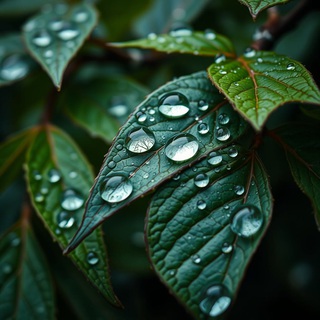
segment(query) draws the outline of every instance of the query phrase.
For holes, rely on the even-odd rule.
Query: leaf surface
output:
[[[163,86],[148,96],[136,109],[122,128],[110,148],[86,205],[86,212],[80,228],[66,251],[70,251],[76,246],[101,223],[121,208],[134,200],[155,189],[158,185],[222,144],[230,143],[244,134],[248,134],[248,127],[245,123],[212,85],[204,71],[187,76],[182,77]],[[169,111],[170,118],[159,111],[168,103],[173,105],[172,110],[164,108],[165,113]],[[171,112],[180,116],[173,119]],[[113,184],[114,192],[108,187]],[[177,108],[173,106],[177,103]]]
[[[284,104],[290,102],[296,102],[316,104],[320,105],[320,92],[309,72],[298,62],[285,56],[270,52],[249,50],[246,54],[235,60],[227,59],[218,60],[208,68],[209,75],[212,81],[223,93],[240,114],[249,121],[256,130],[261,130],[268,117],[275,109]]]
[[[238,153],[235,157],[234,146],[218,149],[215,156],[219,156],[223,159],[219,164],[213,165],[209,157],[182,173],[177,181],[172,180],[158,190],[151,202],[146,223],[147,227],[147,234],[148,250],[154,269],[173,294],[182,302],[197,319],[207,319],[211,316],[218,316],[228,310],[234,298],[249,261],[256,249],[269,223],[272,205],[272,198],[266,173],[259,160],[254,153],[247,153],[246,149],[237,146]],[[197,185],[199,175],[204,175],[207,180],[206,184]],[[235,222],[240,212],[248,214],[248,210],[255,214],[244,216]]]
[[[51,126],[47,126],[42,129],[37,136],[29,149],[26,168],[28,186],[32,201],[37,212],[54,239],[64,249],[76,231],[76,226],[80,223],[83,213],[83,205],[93,181],[93,177],[92,170],[87,161],[72,140],[64,133],[60,130]],[[72,253],[70,257],[76,265],[84,274],[93,285],[97,287],[104,296],[113,304],[119,306],[119,302],[113,292],[110,282],[110,278],[108,272],[107,253],[104,244],[101,229],[98,229]]]
[[[2,319],[54,319],[54,299],[53,288],[47,266],[42,252],[27,223],[24,221],[12,228],[3,235],[0,240],[0,284],[0,313]]]
[[[62,3],[52,7],[47,7],[39,14],[27,21],[23,28],[23,36],[28,49],[32,55],[40,64],[49,75],[56,87],[60,90],[63,74],[70,61],[83,44],[93,29],[97,22],[97,14],[95,10],[91,5],[82,3],[74,6],[68,6]]]

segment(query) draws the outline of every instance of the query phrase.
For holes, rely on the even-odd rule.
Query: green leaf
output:
[[[1,285],[0,290],[0,313],[2,319],[55,319],[54,314],[54,300],[53,289],[49,272],[41,250],[29,227],[27,221],[23,221],[12,228],[0,238],[0,281]]]
[[[82,45],[93,29],[97,22],[97,14],[94,8],[88,4],[80,4],[73,6],[68,6],[65,4],[60,4],[55,6],[46,8],[42,13],[30,19],[23,27],[23,36],[28,49],[33,56],[50,76],[55,86],[60,90],[63,74],[70,61]]]
[[[243,4],[249,8],[250,13],[254,19],[256,19],[259,13],[264,10],[268,8],[276,5],[283,4],[289,1],[290,0],[239,0],[239,2]]]
[[[83,214],[83,205],[93,181],[93,176],[91,168],[82,154],[71,139],[64,133],[55,127],[47,126],[41,130],[29,149],[26,168],[28,187],[33,204],[37,212],[54,239],[63,249],[73,236],[77,226],[80,222]],[[107,254],[104,244],[101,230],[98,229],[72,253],[71,258],[92,284],[96,286],[107,299],[113,304],[119,306],[120,304],[113,292],[110,282],[110,278],[108,273]]]
[[[37,132],[37,128],[33,128],[18,133],[10,137],[4,142],[0,146],[0,177],[1,181],[0,190],[5,189],[17,176],[22,168],[22,165],[24,162],[27,149]]]
[[[223,93],[240,114],[249,121],[256,130],[261,130],[268,117],[275,109],[284,104],[290,102],[296,102],[316,104],[320,105],[320,92],[314,81],[309,73],[302,64],[285,56],[270,52],[262,51],[256,52],[250,49],[242,56],[235,60],[227,59],[219,59],[207,69],[212,81]]]
[[[232,146],[215,151],[214,157],[219,157],[223,159],[219,165],[213,165],[215,161],[210,162],[210,156],[181,174],[180,179],[171,181],[163,186],[155,195],[150,206],[147,222],[147,232],[148,250],[154,269],[173,294],[182,302],[197,319],[207,319],[211,316],[217,316],[227,310],[234,298],[250,259],[257,247],[268,225],[271,216],[272,198],[266,173],[255,153],[247,153],[238,146],[235,153],[235,147]]]
[[[64,105],[66,111],[71,118],[79,125],[88,131],[91,135],[99,137],[110,143],[115,136],[121,124],[125,122],[135,106],[147,95],[147,90],[133,81],[123,77],[91,77],[83,81],[75,83],[66,90]]]
[[[285,151],[290,166],[291,172],[297,184],[300,188],[310,199],[313,205],[315,213],[315,217],[319,228],[320,226],[320,164],[318,156],[320,151],[320,143],[319,139],[320,133],[319,126],[308,124],[307,125],[301,124],[296,124],[292,125],[287,125],[275,130],[270,133],[281,145]]]
[[[1,0],[0,3],[0,16],[15,15],[25,15],[33,12],[38,9],[44,5],[47,5],[51,3],[58,2],[57,0],[31,0],[27,1],[23,0]]]
[[[109,151],[87,202],[85,215],[80,228],[66,251],[70,251],[74,248],[100,224],[118,210],[138,198],[153,190],[160,184],[208,153],[213,149],[226,143],[230,143],[244,134],[248,134],[248,127],[245,123],[212,85],[204,71],[187,76],[182,77],[163,86],[151,94],[136,109],[126,123],[121,129]],[[173,104],[172,110],[168,109],[167,104]],[[101,192],[106,200],[101,199]],[[110,190],[109,184],[114,185]]]
[[[129,47],[136,47],[146,49],[153,49],[161,52],[172,53],[178,53],[208,56],[214,56],[218,54],[223,54],[229,57],[235,57],[234,48],[230,40],[225,37],[210,30],[203,32],[193,32],[187,29],[180,29],[182,30],[173,31],[168,34],[157,35],[153,33],[149,34],[147,38],[143,39],[119,43],[112,43],[111,45],[124,48]]]
[[[310,105],[308,106],[301,106],[300,110],[301,109],[303,113],[309,117],[319,120],[320,120],[320,110],[319,106],[314,106]]]

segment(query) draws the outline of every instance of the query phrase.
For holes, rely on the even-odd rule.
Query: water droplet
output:
[[[72,189],[68,189],[63,192],[63,193],[61,201],[61,207],[66,210],[69,211],[73,211],[78,209],[81,208],[84,203],[84,200],[82,196],[74,190]]]
[[[198,132],[203,135],[209,132],[209,126],[205,123],[200,123],[197,128]]]
[[[34,172],[33,170],[33,176],[34,180],[38,181],[42,180],[42,176],[39,171],[35,170]]]
[[[204,100],[199,100],[198,104],[198,108],[200,111],[204,111],[208,110],[209,104]]]
[[[143,127],[140,127],[133,129],[128,135],[126,139],[126,149],[134,153],[143,153],[148,151],[153,147],[155,143],[155,139],[154,134],[147,128]]]
[[[53,31],[58,31],[62,29],[66,22],[59,18],[57,18],[52,20],[51,20],[48,25],[49,29]]]
[[[48,194],[49,190],[47,187],[42,187],[40,190],[41,194],[45,195]]]
[[[148,39],[151,40],[155,40],[157,37],[158,36],[154,33],[149,33],[147,36]]]
[[[143,176],[144,179],[147,179],[149,177],[149,173],[145,173]]]
[[[192,260],[195,264],[199,264],[201,261],[201,260],[200,256],[196,254],[197,255],[193,255],[191,258]]]
[[[76,38],[80,33],[81,32],[69,23],[64,22],[62,27],[61,27],[57,33],[57,35],[60,39],[64,41],[68,41]]]
[[[256,51],[252,48],[247,48],[244,53],[244,56],[247,58],[251,58],[255,56],[256,55]]]
[[[220,64],[222,62],[226,61],[226,56],[222,54],[219,54],[215,56],[215,63]]]
[[[89,252],[87,255],[87,260],[88,264],[92,265],[91,266],[95,265],[99,262],[99,258],[97,254],[94,252]]]
[[[34,20],[36,19],[31,19],[33,20],[29,20],[23,27],[23,30],[26,32],[30,32],[34,30],[37,24],[38,23]]]
[[[216,38],[216,34],[210,29],[206,29],[205,32],[205,38],[209,40],[214,40]]]
[[[190,134],[179,134],[168,141],[165,147],[165,155],[170,159],[176,162],[180,162],[188,160],[192,158],[197,152],[199,148],[199,145],[196,138]]]
[[[242,98],[238,95],[237,95],[234,97],[238,100],[240,100]]]
[[[188,36],[192,35],[192,30],[191,28],[184,25],[183,25],[175,28],[170,31],[170,35],[174,37],[181,37]]]
[[[173,176],[173,180],[177,181],[178,180],[180,179],[180,175],[179,174],[175,174],[177,175]]]
[[[113,169],[117,166],[116,165],[115,161],[109,161],[107,165],[109,169]]]
[[[262,63],[263,61],[263,59],[261,58],[259,58],[257,59],[258,63]]]
[[[52,40],[52,38],[49,33],[45,30],[41,30],[37,32],[36,32],[32,38],[32,43],[39,47],[46,47],[51,44]]]
[[[140,112],[137,112],[135,116],[136,116],[137,121],[141,123],[145,122],[147,120],[147,116],[144,112],[138,111]]]
[[[57,216],[57,223],[59,227],[63,229],[67,229],[71,228],[74,224],[75,220],[73,214],[73,213],[68,212],[64,211],[61,211]]]
[[[228,124],[230,120],[229,116],[227,114],[223,113],[221,114],[219,114],[218,119],[217,117],[218,122],[222,125]]]
[[[122,97],[114,97],[114,98],[109,109],[108,110],[110,114],[114,116],[119,118],[124,116],[128,114],[129,110],[127,105]]]
[[[200,210],[204,210],[206,207],[206,202],[203,200],[198,200],[197,204],[197,208]]]
[[[295,65],[293,63],[289,63],[287,66],[287,70],[295,70]]]
[[[4,58],[0,65],[0,78],[7,81],[12,81],[21,79],[26,76],[29,70],[29,68],[26,62],[21,55],[17,54],[13,54],[8,56]]]
[[[244,194],[245,190],[245,188],[241,185],[237,185],[234,187],[234,191],[236,195],[240,195]]]
[[[219,73],[223,75],[226,75],[227,73],[227,71],[223,70],[219,70]]]
[[[69,176],[72,180],[73,179],[77,178],[78,174],[78,173],[74,171],[70,171],[72,172],[69,172]]]
[[[16,236],[16,237],[13,238],[10,243],[12,247],[17,247],[19,244],[20,246],[21,240],[20,238]]]
[[[221,164],[221,163],[223,159],[221,155],[220,155],[216,152],[212,152],[208,155],[208,159],[207,162],[211,165],[215,166]]]
[[[124,200],[130,196],[133,190],[133,187],[131,183],[128,179],[128,178],[122,175],[114,175],[106,178],[106,179],[100,186],[100,195],[102,199],[110,203],[115,203],[120,202]]]
[[[230,295],[228,291],[224,286],[220,285],[214,285],[209,288],[206,291],[202,301],[200,303],[200,308],[202,312],[209,316],[214,317],[218,316],[225,312],[231,304],[231,300]]]
[[[230,133],[229,129],[224,127],[220,127],[222,128],[218,128],[216,132],[216,139],[220,141],[227,141],[230,137],[231,134]]]
[[[170,269],[169,274],[171,277],[175,275],[176,273],[176,271],[175,270],[171,270]]]
[[[157,42],[160,43],[165,43],[166,41],[166,39],[164,37],[160,36],[158,37],[157,38]]]
[[[245,238],[250,237],[257,233],[262,226],[263,222],[263,216],[260,210],[256,207],[252,205],[245,205],[238,208],[234,214],[232,219],[231,226],[231,230],[238,235]]]
[[[44,51],[43,56],[46,58],[52,58],[54,54],[53,51],[48,49],[49,50]]]
[[[189,102],[186,96],[178,92],[172,92],[164,95],[160,98],[159,103],[159,112],[168,118],[180,118],[187,114],[189,111]]]
[[[228,253],[232,252],[233,248],[233,245],[230,244],[226,242],[224,243],[223,244],[221,250],[223,253]]]
[[[44,201],[44,197],[43,194],[39,193],[36,193],[35,196],[35,201],[39,203],[43,202]]]
[[[200,173],[202,174],[198,174],[194,179],[194,182],[197,187],[202,188],[206,187],[209,183],[209,179],[208,175],[204,174]]]
[[[2,272],[5,274],[8,274],[12,272],[12,266],[8,263],[4,263],[2,268]]]
[[[228,153],[229,157],[234,158],[236,158],[238,155],[238,151],[236,147],[234,146],[233,146],[229,148]]]
[[[59,181],[60,181],[61,177],[61,175],[59,171],[55,169],[50,169],[48,172],[48,179],[50,183],[55,183]]]
[[[73,14],[73,21],[78,22],[76,23],[81,23],[87,21],[89,16],[87,12],[82,10],[78,10],[80,9],[76,10]]]

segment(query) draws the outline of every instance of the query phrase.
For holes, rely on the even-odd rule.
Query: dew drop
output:
[[[32,38],[32,43],[39,47],[46,47],[50,45],[52,41],[52,38],[49,33],[45,30],[41,30],[37,32],[36,32]]]
[[[219,54],[215,56],[215,63],[220,64],[222,62],[226,61],[226,56],[222,54]]]
[[[165,147],[165,155],[170,159],[176,162],[182,162],[190,159],[195,156],[199,148],[199,145],[196,138],[190,134],[179,134],[168,141]]]
[[[230,133],[229,129],[224,127],[220,127],[222,128],[218,128],[216,132],[216,139],[220,141],[227,141],[230,137],[231,134]]]
[[[155,40],[157,37],[156,33],[149,33],[147,36],[148,39],[151,40]]]
[[[53,51],[48,49],[49,50],[44,51],[43,56],[46,58],[52,58],[54,54]]]
[[[84,200],[82,196],[74,190],[72,189],[68,189],[63,192],[63,193],[61,201],[61,207],[66,210],[69,211],[73,211],[78,209],[81,208],[84,203]]]
[[[12,272],[12,266],[8,263],[4,263],[4,265],[2,267],[2,271],[4,274],[8,274]]]
[[[74,171],[70,171],[72,172],[69,172],[69,177],[72,179],[74,179],[78,177],[78,173]]]
[[[184,25],[173,29],[170,31],[170,35],[174,37],[181,37],[188,36],[192,35],[192,30],[191,28]]]
[[[178,92],[171,92],[162,96],[159,101],[159,110],[161,114],[168,118],[174,118],[172,119],[180,118],[187,114],[189,111],[189,102],[186,96]]]
[[[223,113],[221,115],[220,113],[217,119],[219,123],[219,124],[224,125],[228,124],[230,120],[229,116],[227,114]]]
[[[33,176],[34,180],[38,181],[42,180],[42,176],[39,171],[35,170],[34,172],[33,170]]]
[[[219,73],[223,75],[226,75],[227,73],[227,71],[223,70],[219,70]]]
[[[245,188],[241,185],[237,185],[234,187],[234,191],[236,195],[240,195],[244,194],[245,190]]]
[[[200,111],[204,111],[208,110],[209,106],[209,104],[204,100],[199,100],[198,104],[198,108]]]
[[[214,40],[216,38],[216,34],[210,29],[206,29],[205,32],[205,38],[209,40]]]
[[[139,127],[134,129],[128,134],[128,135],[126,139],[126,147],[128,151],[135,153],[143,153],[148,151],[153,147],[155,143],[155,139],[154,134],[147,128],[143,127]]]
[[[201,260],[200,256],[196,254],[195,256],[194,254],[191,258],[193,262],[193,263],[198,264],[202,261]]]
[[[49,190],[48,188],[44,187],[43,186],[40,190],[41,194],[45,195],[48,194]]]
[[[136,116],[137,121],[141,123],[145,122],[147,120],[147,116],[144,112],[138,111],[140,112],[137,112],[135,116]]]
[[[234,158],[236,158],[238,155],[238,151],[236,147],[234,146],[233,146],[229,148],[228,153],[229,157]]]
[[[233,248],[234,247],[230,244],[226,242],[224,243],[223,244],[221,250],[223,253],[228,253],[232,252]]]
[[[128,178],[122,175],[114,175],[106,178],[106,179],[100,186],[100,195],[102,199],[110,203],[115,203],[120,202],[124,200],[130,196],[133,190],[133,187],[131,183],[128,179]]]
[[[262,226],[263,222],[263,216],[260,210],[256,207],[252,205],[245,205],[238,208],[234,214],[232,219],[231,226],[231,230],[238,235],[245,238],[250,237],[257,233]]]
[[[65,21],[61,20],[63,19],[57,18],[52,20],[51,20],[48,25],[48,28],[53,31],[57,31],[61,30],[64,26],[65,25]]]
[[[59,38],[64,41],[68,41],[74,39],[79,36],[80,32],[80,31],[71,25],[71,24],[64,22],[63,26],[61,27],[57,33],[58,38]]]
[[[288,70],[295,70],[295,65],[293,63],[289,63],[286,68]]]
[[[78,23],[82,23],[86,21],[87,21],[89,16],[87,12],[82,10],[78,10],[73,13],[73,21],[74,21]]]
[[[209,132],[209,126],[205,123],[200,123],[197,128],[198,132],[202,135],[203,135]]]
[[[17,54],[13,54],[3,59],[3,60],[0,65],[0,78],[1,78],[6,81],[12,81],[21,79],[26,76],[29,70],[29,68],[27,64],[24,60],[21,55]]]
[[[194,179],[194,183],[197,187],[202,188],[206,187],[209,183],[209,179],[208,175],[204,174],[200,173],[202,174],[198,174]]]
[[[180,179],[180,175],[179,174],[175,174],[177,175],[173,176],[173,180],[177,181],[178,180]]]
[[[11,241],[10,243],[12,247],[16,247],[20,245],[21,241],[22,240],[18,237],[14,237]]]
[[[206,202],[203,200],[198,200],[197,204],[197,208],[200,210],[204,210],[206,207]]]
[[[256,51],[252,48],[247,48],[244,53],[244,56],[247,58],[251,58],[255,56],[256,55]]]
[[[216,152],[212,152],[208,155],[208,159],[207,162],[211,165],[216,166],[220,164],[221,164],[221,163],[223,159],[221,155],[220,155]]]
[[[65,211],[62,211],[58,213],[57,218],[57,223],[59,227],[63,229],[67,229],[71,228],[74,224],[75,220],[73,214],[69,212]]]
[[[88,264],[92,266],[98,264],[99,260],[99,259],[98,255],[94,252],[89,252],[87,255],[87,260]]]
[[[59,181],[60,181],[61,177],[61,175],[59,171],[55,169],[50,169],[48,172],[48,179],[50,183],[55,183]]]

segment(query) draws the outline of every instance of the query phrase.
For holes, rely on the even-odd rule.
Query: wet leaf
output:
[[[63,74],[70,61],[80,48],[93,29],[97,22],[97,13],[91,5],[87,4],[80,4],[73,6],[68,6],[65,4],[57,4],[59,5],[45,7],[41,14],[35,16],[26,22],[23,28],[23,36],[28,49],[32,55],[40,64],[49,75],[56,87],[60,90]]]
[[[229,39],[210,30],[203,32],[194,32],[188,29],[181,29],[179,30],[173,31],[168,34],[163,34],[157,35],[153,33],[149,34],[147,38],[143,39],[119,43],[112,43],[112,45],[119,47],[134,47],[146,49],[153,49],[161,52],[172,53],[178,53],[198,55],[209,56],[214,56],[218,54],[223,54],[229,57],[234,57],[235,55],[233,46]]]
[[[0,146],[0,175],[1,181],[0,190],[5,189],[17,176],[21,170],[25,159],[25,155],[28,147],[32,141],[37,131],[37,128],[33,128],[18,133],[10,137],[4,142]]]
[[[110,143],[117,133],[121,124],[125,122],[135,106],[147,95],[147,90],[136,83],[126,78],[120,77],[97,77],[95,78],[87,78],[85,81],[77,82],[70,87],[66,91],[64,103],[65,110],[74,121],[88,131],[91,135],[99,137]]]
[[[214,84],[225,94],[227,98],[235,107],[252,125],[257,130],[261,130],[268,117],[275,109],[284,104],[290,102],[296,102],[316,104],[320,105],[320,92],[309,72],[298,62],[285,56],[270,52],[262,51],[256,52],[250,49],[242,56],[235,60],[228,59],[214,63],[208,69],[209,76]]]
[[[239,145],[217,149],[214,156],[206,158],[181,174],[178,180],[172,180],[157,191],[150,205],[147,222],[147,232],[148,250],[154,269],[170,290],[186,307],[198,319],[207,319],[218,316],[228,310],[235,297],[246,268],[262,237],[269,223],[272,205],[272,198],[266,173],[259,160],[254,153],[249,153]],[[214,157],[221,157],[220,162],[213,161]]]
[[[88,195],[90,187],[93,182],[93,176],[91,168],[82,154],[71,139],[66,134],[53,126],[44,127],[37,136],[29,149],[26,168],[28,186],[32,201],[37,212],[54,239],[64,249],[73,236],[82,218],[84,202]],[[70,257],[76,265],[84,274],[92,284],[96,286],[107,299],[114,305],[119,305],[119,302],[114,294],[111,286],[108,272],[107,253],[104,244],[101,230],[98,229],[72,253]]]
[[[276,5],[283,4],[289,1],[290,0],[239,0],[239,2],[247,6],[253,18],[256,19],[256,18],[260,12],[268,8]]]
[[[26,221],[22,221],[3,235],[0,239],[0,313],[2,319],[54,319],[54,294],[48,267],[44,259],[43,254]]]
[[[320,200],[319,196],[320,192],[320,163],[318,157],[320,150],[320,143],[319,139],[320,133],[319,126],[311,125],[295,124],[293,125],[287,125],[273,131],[271,134],[281,145],[285,151],[290,166],[291,172],[297,184],[300,188],[310,199],[313,205],[315,213],[315,217],[319,228],[320,225]]]
[[[148,96],[136,109],[122,128],[110,148],[86,205],[86,212],[80,228],[68,248],[67,252],[74,248],[100,224],[118,210],[138,198],[153,190],[160,184],[208,153],[213,149],[223,144],[232,142],[244,134],[248,134],[248,126],[226,102],[223,97],[212,85],[204,71],[180,78],[161,87]]]

